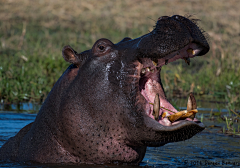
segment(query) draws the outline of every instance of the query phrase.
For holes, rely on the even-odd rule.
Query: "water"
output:
[[[218,134],[217,131],[221,128],[208,128],[208,126],[213,125],[223,126],[225,123],[214,121],[215,122],[207,120],[203,122],[207,127],[204,131],[198,134],[189,140],[183,142],[169,143],[164,146],[160,147],[148,147],[145,157],[139,166],[127,166],[128,167],[236,167],[240,166],[240,138]],[[11,137],[15,135],[20,129],[31,122],[33,122],[36,116],[36,114],[15,113],[11,111],[2,111],[0,114],[0,147]],[[82,165],[78,166],[70,165],[66,166],[62,165],[50,165],[30,164],[16,163],[12,162],[8,163],[4,162],[0,162],[0,167],[14,168],[15,167],[19,168],[46,167],[111,167],[109,168],[118,167],[127,167],[124,165]],[[199,115],[203,114],[207,117],[209,114],[209,112],[202,111]]]
[[[34,121],[36,114],[24,114],[16,113],[7,112],[3,113],[0,113],[0,146],[2,146],[9,138],[13,136],[22,128],[28,124]]]

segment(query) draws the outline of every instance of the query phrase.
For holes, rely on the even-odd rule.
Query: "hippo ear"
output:
[[[79,57],[76,51],[74,50],[69,46],[65,46],[62,51],[63,58],[68,62],[78,66],[80,63]]]

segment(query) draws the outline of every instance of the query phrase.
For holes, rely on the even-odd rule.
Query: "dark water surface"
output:
[[[0,162],[0,167],[6,167],[10,168],[15,167],[19,168],[42,167],[105,167],[111,167],[109,168],[118,167],[240,167],[240,138],[222,135],[223,134],[211,133],[210,134],[209,129],[207,129],[188,140],[183,142],[171,143],[165,145],[161,147],[149,147],[142,163],[138,166],[114,165],[83,165],[77,166],[65,165],[38,165],[34,164],[12,163]],[[31,122],[33,122],[37,114],[31,114],[15,113],[8,111],[2,111],[0,114],[0,147],[11,137],[15,135],[20,129]],[[207,120],[206,122],[203,122],[206,126],[217,124]],[[203,112],[204,116],[208,114]],[[220,122],[216,125],[222,125]],[[201,114],[197,114],[200,116]]]

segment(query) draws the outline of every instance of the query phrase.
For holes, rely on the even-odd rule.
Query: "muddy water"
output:
[[[204,131],[198,134],[189,140],[182,142],[173,143],[167,144],[162,147],[154,147],[148,148],[144,159],[139,166],[127,166],[128,167],[236,167],[240,166],[240,138],[222,135],[216,132],[221,128],[217,127],[213,128],[209,128],[210,125],[222,126],[225,124],[217,121],[203,120],[203,123],[208,127]],[[0,147],[11,137],[15,135],[20,129],[29,123],[34,121],[36,114],[29,114],[19,113],[8,111],[2,111],[0,114]],[[4,162],[0,162],[0,167],[6,167],[10,168],[15,167],[21,168],[40,167],[97,167],[127,167],[124,165],[82,165],[78,166],[50,165],[26,164],[22,163]],[[209,111],[202,111],[198,114],[199,118],[203,114],[204,118],[208,118],[209,114]]]

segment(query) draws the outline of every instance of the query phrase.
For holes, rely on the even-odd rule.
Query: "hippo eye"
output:
[[[104,50],[105,47],[102,45],[101,45],[97,47],[101,50]]]
[[[114,45],[110,40],[104,39],[99,39],[96,43],[95,41],[95,45],[94,43],[92,50],[93,48],[93,53],[97,56],[103,56],[107,54],[112,51],[111,49]]]

